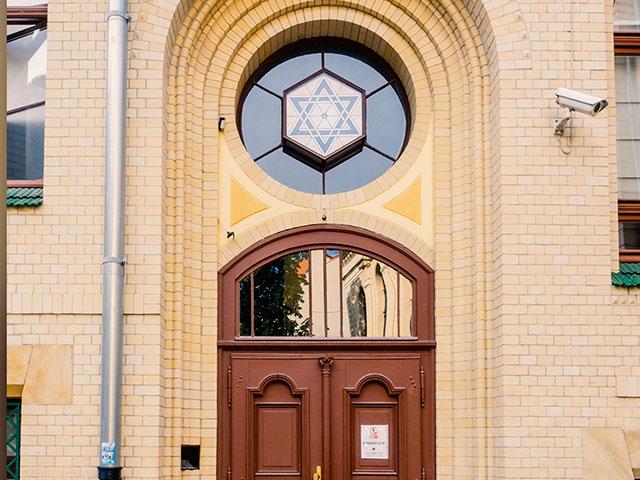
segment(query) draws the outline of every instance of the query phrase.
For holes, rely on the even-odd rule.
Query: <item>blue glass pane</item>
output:
[[[276,180],[292,188],[311,193],[338,193],[362,187],[384,173],[401,153],[409,127],[409,122],[403,101],[405,95],[399,82],[389,86],[390,81],[400,82],[383,60],[354,42],[335,38],[313,38],[281,51],[281,56],[266,65],[245,99],[242,108],[242,127],[243,139],[248,151],[266,173]],[[281,143],[282,131],[282,104],[277,96],[318,72],[323,66],[330,72],[368,93],[378,91],[366,100],[366,111],[367,143],[371,146],[325,173],[323,183],[323,175],[306,165],[312,159],[295,158],[284,153],[281,147],[263,158],[264,154]],[[277,95],[272,95],[259,88],[264,88]],[[341,161],[339,151],[335,160]]]
[[[321,68],[321,57],[319,53],[315,53],[300,56],[286,60],[272,68],[257,81],[260,85],[278,94],[282,95],[283,91],[316,72]]]
[[[242,109],[242,134],[245,146],[252,157],[256,157],[279,145],[281,141],[281,101],[276,97],[254,86],[246,97]]]
[[[359,59],[347,55],[335,53],[325,53],[325,68],[333,72],[363,89],[368,93],[387,83],[387,79],[374,68]]]
[[[395,90],[390,85],[367,99],[367,142],[371,145],[388,155],[397,158],[401,152],[403,146],[407,126],[405,112],[399,97]]]
[[[385,172],[393,164],[390,160],[375,152],[366,147],[362,152],[356,155],[345,162],[332,169],[325,174],[326,190],[326,194],[345,192],[364,186],[377,178]]]
[[[44,142],[44,106],[34,108],[13,114],[7,116],[7,179],[12,180],[33,180],[43,178]]]
[[[284,153],[281,148],[270,154],[264,157],[257,162],[260,167],[271,177],[289,187],[302,191],[312,193],[322,193],[322,174]]]

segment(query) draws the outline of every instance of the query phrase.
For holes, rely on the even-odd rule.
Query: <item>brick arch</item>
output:
[[[431,120],[439,125],[448,123],[451,107],[450,98],[461,99],[466,108],[460,118],[469,123],[466,112],[473,110],[480,118],[486,86],[485,58],[479,45],[467,52],[467,45],[475,44],[478,36],[456,27],[463,24],[429,5],[427,9],[409,12],[406,8],[391,4],[387,9],[388,17],[381,20],[368,11],[364,0],[355,0],[346,7],[339,3],[332,8],[314,6],[314,2],[298,1],[295,6],[270,10],[261,3],[257,6],[243,4],[242,9],[233,3],[223,6],[220,11],[198,10],[198,16],[211,21],[190,32],[194,35],[185,44],[175,62],[174,75],[170,75],[167,81],[169,88],[178,88],[166,99],[169,104],[177,99],[178,103],[172,106],[175,122],[166,122],[175,135],[176,150],[169,152],[168,164],[171,168],[171,154],[180,156],[188,179],[197,181],[198,173],[216,164],[217,136],[217,116],[233,116],[234,108],[233,98],[238,96],[238,83],[255,57],[258,47],[271,42],[280,35],[289,40],[309,35],[309,30],[318,27],[314,34],[322,33],[328,22],[339,22],[346,16],[356,33],[346,31],[345,36],[359,40],[375,49],[380,40],[368,38],[380,32],[404,55],[417,58],[412,79],[419,83],[406,85],[409,91],[419,91],[423,99],[415,110],[414,129],[409,145],[396,165],[380,178],[356,192],[335,195],[332,204],[346,206],[371,198],[385,190],[407,172],[410,164],[403,159],[416,158],[428,135]],[[268,177],[247,155],[236,131],[230,130],[226,135],[229,148],[239,163],[259,186],[292,204],[312,209],[320,200],[316,196],[291,190]],[[461,151],[465,148],[460,141],[450,148]],[[430,19],[431,24],[418,21],[418,15]],[[431,118],[422,113],[429,106]],[[243,18],[251,18],[254,23],[248,24]],[[449,42],[440,42],[439,38],[449,38]],[[237,58],[244,59],[244,65],[237,62]],[[420,79],[421,68],[425,82]],[[183,79],[189,79],[188,88]],[[189,151],[188,159],[183,153]]]
[[[359,226],[397,240],[436,268],[442,286],[438,293],[438,337],[446,351],[458,357],[468,375],[462,395],[454,395],[453,365],[441,363],[438,389],[446,394],[439,402],[439,413],[439,436],[451,442],[453,453],[442,453],[441,471],[445,478],[455,478],[457,465],[474,465],[475,478],[481,478],[488,462],[488,435],[480,412],[488,400],[480,372],[487,368],[485,363],[487,298],[487,232],[490,228],[488,182],[492,158],[491,131],[494,127],[488,109],[498,90],[488,88],[501,70],[499,50],[482,2],[466,8],[465,2],[444,0],[437,2],[388,0],[381,12],[371,12],[367,0],[337,0],[325,3],[297,0],[282,8],[271,8],[270,2],[232,1],[210,5],[203,1],[181,3],[174,16],[165,54],[164,150],[163,297],[167,388],[175,394],[166,416],[166,473],[179,463],[179,452],[173,446],[203,440],[203,475],[215,473],[215,431],[197,426],[207,411],[189,408],[181,393],[192,380],[203,386],[188,399],[206,403],[208,395],[215,395],[215,366],[202,351],[207,343],[216,342],[210,318],[217,302],[215,271],[242,245],[248,245],[281,229],[318,223],[318,209],[330,209],[333,223]],[[229,138],[230,148],[259,186],[301,208],[297,213],[271,219],[238,235],[237,244],[216,252],[218,242],[215,218],[218,207],[215,186],[218,144],[217,117],[228,110],[235,100],[234,79],[242,79],[250,65],[270,51],[259,47],[293,39],[297,28],[325,29],[330,20],[359,24],[364,44],[383,38],[391,48],[405,48],[404,54],[415,57],[413,80],[423,75],[423,81],[412,86],[414,91],[424,93],[416,107],[426,111],[417,144],[405,151],[409,159],[428,139],[433,143],[432,156],[435,169],[434,195],[436,206],[434,238],[422,239],[392,223],[349,209],[397,181],[410,165],[391,170],[376,186],[326,200],[292,192],[266,177],[245,157],[238,138]],[[457,427],[452,412],[457,409],[475,421],[478,442],[471,449],[456,451],[456,439],[465,437],[464,426]],[[199,347],[184,331],[202,331]],[[500,11],[509,2],[490,3]],[[190,363],[184,360],[183,352],[190,352]],[[454,317],[454,311],[474,311]],[[208,367],[202,372],[196,358]],[[473,348],[483,355],[473,356]],[[512,17],[499,17],[507,23]]]
[[[440,7],[449,11],[455,10],[468,12],[468,17],[475,27],[480,37],[490,63],[496,62],[501,63],[500,69],[514,69],[516,61],[520,63],[518,68],[530,67],[531,55],[529,35],[524,22],[521,8],[518,0],[439,0]],[[164,11],[161,20],[168,20],[166,12],[172,13],[169,23],[169,29],[165,51],[167,64],[170,64],[171,57],[178,39],[187,39],[187,29],[195,22],[201,25],[203,16],[196,13],[200,0],[167,0],[163,2]],[[408,6],[410,10],[422,6],[424,0],[413,0]],[[147,0],[148,4],[153,4],[154,9],[159,8],[157,1]],[[212,10],[218,10],[220,5],[211,5]]]
[[[330,220],[333,225],[339,225],[356,227],[378,233],[406,247],[428,264],[432,264],[435,254],[434,249],[422,239],[410,232],[389,222],[385,222],[363,213],[346,210],[341,210],[334,213]],[[300,211],[272,218],[244,232],[236,237],[234,242],[228,244],[219,251],[219,265],[226,264],[261,238],[276,234],[285,228],[289,229],[301,227],[308,225],[317,225],[317,214],[312,211]]]

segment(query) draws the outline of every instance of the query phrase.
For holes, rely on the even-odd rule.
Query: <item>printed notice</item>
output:
[[[361,459],[389,459],[389,425],[361,425]]]

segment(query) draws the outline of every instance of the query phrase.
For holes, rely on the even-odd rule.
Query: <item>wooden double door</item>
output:
[[[298,351],[266,351],[222,352],[222,364],[224,369],[221,405],[219,474],[229,480],[267,479],[272,480],[345,480],[349,479],[404,480],[435,480],[435,460],[433,412],[433,351],[391,351],[386,350],[320,351],[307,349]]]
[[[244,250],[219,271],[218,338],[218,479],[229,480],[435,480],[435,364],[434,271],[406,247],[387,238],[353,227],[321,224],[282,231]]]

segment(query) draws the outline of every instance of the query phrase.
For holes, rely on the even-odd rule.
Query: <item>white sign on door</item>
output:
[[[361,425],[361,459],[389,459],[389,425]]]

